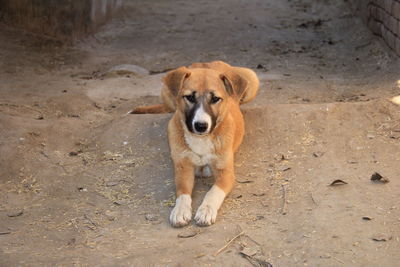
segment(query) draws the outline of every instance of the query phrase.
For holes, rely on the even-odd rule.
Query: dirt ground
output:
[[[369,32],[360,19],[352,14],[345,0],[263,0],[139,1],[127,1],[120,15],[94,35],[69,47],[62,47],[56,41],[46,40],[1,25],[0,33],[0,266],[252,266],[266,266],[266,261],[275,266],[398,266],[400,259],[400,107],[390,102],[389,98],[400,94],[400,60]],[[261,80],[260,94],[255,101],[243,106],[246,122],[246,137],[236,157],[237,186],[223,204],[215,226],[199,227],[193,224],[181,229],[173,229],[167,220],[174,202],[173,174],[166,137],[166,125],[171,115],[126,115],[127,111],[138,104],[157,103],[162,77],[166,70],[198,61],[220,60],[254,69]],[[122,64],[134,64],[149,70],[151,74],[102,75],[111,68]],[[212,179],[199,179],[195,187],[193,210],[197,208],[203,196],[212,183]],[[388,183],[374,183],[370,179],[374,171],[389,179]],[[217,251],[239,234],[243,233],[217,255]],[[344,180],[347,184],[328,186],[336,179]]]

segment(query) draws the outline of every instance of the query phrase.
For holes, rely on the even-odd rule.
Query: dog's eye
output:
[[[184,98],[186,99],[191,103],[195,103],[195,97],[192,93],[192,95],[185,95]]]
[[[212,104],[214,104],[220,101],[221,100],[223,99],[221,98],[216,96],[212,96],[211,101]]]

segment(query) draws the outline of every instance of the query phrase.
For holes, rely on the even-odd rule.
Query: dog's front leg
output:
[[[192,201],[191,196],[194,184],[194,165],[188,160],[185,159],[178,162],[174,163],[175,173],[176,195],[176,201],[175,206],[170,215],[170,221],[173,227],[181,227],[188,224],[191,220],[192,216],[192,206],[191,208]]]
[[[217,167],[219,166],[213,167],[213,171],[216,177],[216,182],[212,187],[207,193],[202,203],[198,209],[195,216],[195,220],[197,225],[203,226],[207,226],[215,223],[218,211],[224,200],[227,194],[232,190],[235,180],[234,176],[234,172],[233,157],[229,157],[231,158],[227,163],[224,168],[220,169]]]

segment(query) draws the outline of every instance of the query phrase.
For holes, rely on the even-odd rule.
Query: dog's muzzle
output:
[[[192,125],[193,131],[194,133],[202,135],[207,134],[210,132],[212,124],[212,119],[210,115],[205,110],[202,104],[201,103],[199,107],[195,112],[192,121]]]
[[[194,125],[194,130],[198,133],[205,133],[208,129],[209,127],[207,122],[195,122]]]

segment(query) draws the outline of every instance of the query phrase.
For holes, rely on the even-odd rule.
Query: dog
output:
[[[187,67],[181,67],[167,73],[163,80],[164,84],[161,94],[163,104],[158,105],[137,107],[131,113],[135,114],[175,112],[168,125],[168,139],[175,172],[176,202],[169,219],[173,227],[181,227],[187,225],[192,219],[192,200],[191,196],[196,176],[209,177],[213,175],[216,182],[206,194],[194,217],[196,224],[202,226],[208,226],[215,223],[218,211],[225,198],[232,190],[235,182],[234,165],[234,154],[242,142],[244,134],[244,120],[239,106],[254,99],[259,89],[259,81],[255,72],[247,68],[235,67],[221,61],[216,61],[208,63],[195,63]]]

